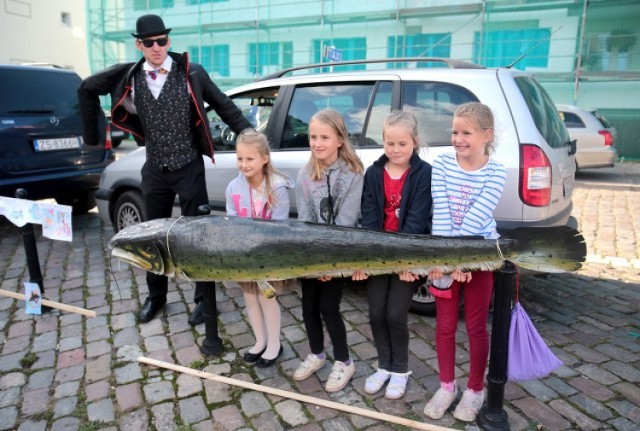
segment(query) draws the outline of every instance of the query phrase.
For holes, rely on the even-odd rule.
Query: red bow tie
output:
[[[157,70],[153,70],[147,71],[147,72],[152,79],[154,80],[156,79],[158,74],[168,74],[169,72],[168,70],[161,68]]]

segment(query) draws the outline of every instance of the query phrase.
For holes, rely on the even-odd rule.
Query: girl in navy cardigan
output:
[[[418,156],[420,148],[417,121],[412,113],[401,111],[394,111],[386,118],[383,129],[384,153],[366,172],[361,206],[362,226],[371,229],[416,234],[430,234],[431,188],[431,166]],[[404,395],[409,376],[408,363],[408,314],[413,294],[413,283],[419,277],[407,271],[397,274],[368,277],[363,271],[355,271],[353,280],[367,280],[370,323],[378,356],[378,370],[365,382],[365,392],[375,394],[389,381],[385,394],[385,398],[398,399]]]

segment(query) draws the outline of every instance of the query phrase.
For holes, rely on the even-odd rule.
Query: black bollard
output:
[[[517,269],[513,263],[506,261],[504,268],[495,272],[496,278],[494,297],[494,302],[489,369],[487,377],[487,394],[486,403],[481,409],[477,417],[477,424],[482,430],[497,431],[510,431],[508,416],[503,407],[504,397],[504,388],[507,381],[507,367],[509,334],[512,304],[512,296],[516,286]]]
[[[44,299],[44,292],[43,281],[40,268],[37,248],[33,226],[31,223],[26,223],[24,226],[20,227],[21,234],[25,251],[29,273],[29,281],[32,283],[37,283],[39,287],[41,295]],[[15,191],[15,197],[19,199],[27,199],[28,195],[27,190],[20,188]],[[47,312],[52,310],[52,308],[47,306],[41,306],[41,312]]]
[[[215,282],[197,282],[203,292],[203,296],[202,300],[204,305],[204,310],[205,338],[199,348],[202,354],[216,356],[221,354],[223,350],[223,342],[218,333],[217,310],[217,306],[215,288]],[[206,215],[210,214],[210,209],[209,205],[203,205],[198,208],[199,215]]]

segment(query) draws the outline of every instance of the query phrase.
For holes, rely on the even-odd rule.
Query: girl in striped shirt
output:
[[[470,102],[459,106],[454,115],[452,126],[452,145],[456,153],[440,155],[433,163],[431,185],[433,204],[432,234],[446,236],[480,235],[488,239],[499,238],[493,213],[499,201],[506,181],[506,171],[503,165],[491,158],[494,148],[494,119],[490,108],[480,103]],[[435,297],[436,307],[436,347],[441,387],[425,406],[424,413],[435,420],[441,418],[457,397],[458,389],[454,379],[455,357],[455,337],[458,320],[458,308],[460,293],[464,288],[465,304],[465,319],[469,343],[470,367],[467,388],[453,413],[456,419],[469,422],[474,421],[484,401],[484,374],[488,360],[489,340],[487,329],[488,312],[494,282],[493,271],[476,271],[467,273],[457,270],[445,276],[440,269],[435,269],[428,273],[433,285],[429,289]]]

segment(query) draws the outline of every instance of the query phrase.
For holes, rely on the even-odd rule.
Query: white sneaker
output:
[[[466,389],[463,394],[462,398],[454,410],[453,415],[456,419],[467,422],[472,422],[475,420],[478,413],[484,402],[484,396],[485,392],[484,389],[480,392],[476,392],[469,389]]]
[[[296,370],[294,373],[293,378],[298,381],[304,380],[310,376],[315,372],[323,367],[326,361],[325,357],[321,358],[314,354],[309,354],[306,358]]]
[[[355,372],[355,366],[353,361],[348,365],[340,361],[336,361],[333,366],[330,374],[325,386],[325,390],[328,392],[336,392],[342,390],[348,383],[351,378]]]
[[[455,400],[457,396],[458,392],[457,385],[453,393],[442,388],[440,388],[426,405],[424,409],[424,414],[429,417],[433,419],[438,419],[442,418],[447,410]]]
[[[365,383],[364,390],[367,394],[374,394],[380,391],[384,385],[390,377],[390,373],[383,369],[378,369],[374,374],[367,378]]]
[[[392,373],[391,378],[386,390],[385,394],[385,398],[395,400],[400,398],[404,396],[409,376],[411,372],[406,373]]]

